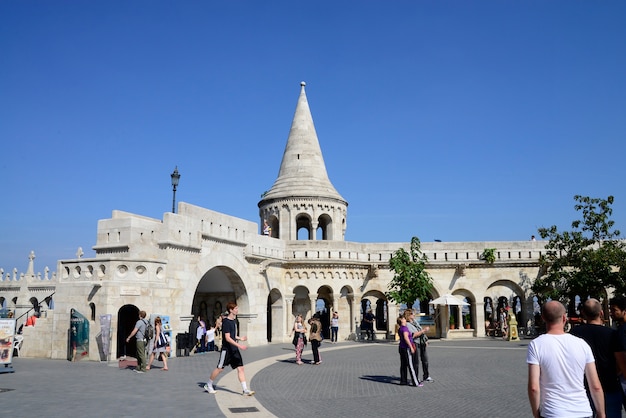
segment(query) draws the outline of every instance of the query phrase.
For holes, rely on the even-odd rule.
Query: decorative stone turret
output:
[[[308,239],[313,240],[317,239],[343,241],[345,235],[347,211],[347,203],[330,182],[327,172],[305,92],[305,83],[301,82],[301,90],[279,172],[278,177],[269,191],[264,193],[258,207],[262,226],[265,221],[269,224],[271,237],[286,240],[298,240],[298,230],[305,228],[308,233]]]

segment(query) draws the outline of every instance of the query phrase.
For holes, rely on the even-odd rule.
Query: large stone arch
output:
[[[467,328],[464,321],[469,320],[469,328],[476,330],[478,327],[478,321],[482,320],[482,313],[478,308],[478,302],[475,295],[470,290],[463,288],[454,291],[453,296],[470,304],[467,306],[462,306],[454,307],[455,320],[459,328]]]
[[[330,339],[330,325],[331,309],[333,305],[334,296],[334,292],[331,286],[327,285],[323,285],[318,288],[317,292],[316,309],[316,313],[320,313],[320,321],[322,326],[323,334],[323,338]],[[318,304],[323,300],[323,309],[318,309]]]
[[[291,318],[292,325],[294,320],[297,315],[301,315],[305,321],[312,316],[311,307],[310,290],[304,285],[297,285],[293,290],[294,297],[292,303],[292,310],[293,318]]]
[[[518,324],[524,324],[527,319],[532,317],[532,299],[526,300],[525,292],[520,285],[512,280],[506,279],[499,279],[489,284],[485,292],[485,297],[489,297],[493,302],[496,319],[501,308],[506,309],[510,307],[514,310]],[[514,302],[516,298],[519,298],[520,304],[518,312],[515,312]]]
[[[225,309],[226,305],[229,301],[236,301],[237,297],[235,289],[235,283],[241,279],[229,268],[224,266],[216,266],[205,273],[201,278],[197,285],[191,307],[190,313],[195,317],[199,316],[212,325],[221,313],[217,308]],[[246,310],[240,308],[243,313]]]
[[[258,343],[265,340],[265,315],[252,307],[260,307],[265,305],[266,300],[260,300],[254,290],[258,286],[252,286],[253,280],[248,277],[248,273],[243,262],[228,251],[233,251],[230,246],[215,249],[200,260],[191,274],[185,287],[183,302],[187,307],[189,315],[198,315],[202,306],[206,306],[206,315],[216,316],[219,307],[225,311],[228,301],[234,301],[239,307],[238,322],[240,335],[245,335],[249,337],[248,341]],[[262,292],[266,298],[267,292]],[[214,318],[208,319],[213,322]]]
[[[390,312],[387,299],[383,291],[373,289],[364,293],[361,299],[361,304],[360,321],[361,323],[368,308],[368,303],[376,317],[374,331],[379,333],[383,332],[387,336],[389,329],[389,318]]]

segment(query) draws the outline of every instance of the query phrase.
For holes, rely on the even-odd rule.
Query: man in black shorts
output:
[[[213,370],[207,383],[204,387],[204,390],[209,393],[217,393],[212,383],[224,369],[225,365],[230,365],[233,369],[237,369],[238,377],[242,387],[244,396],[252,396],[255,392],[247,388],[242,358],[239,350],[246,350],[247,346],[238,343],[238,341],[247,341],[247,336],[238,337],[237,324],[235,320],[238,312],[238,306],[233,302],[229,302],[227,305],[228,316],[223,318],[222,327],[223,342],[217,367]]]

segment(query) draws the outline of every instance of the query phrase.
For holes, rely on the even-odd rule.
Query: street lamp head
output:
[[[171,175],[171,182],[174,189],[178,186],[180,177],[181,177],[177,169],[177,167],[175,167],[175,169],[173,173]]]
[[[172,213],[175,213],[176,190],[179,183],[180,175],[176,166],[174,171],[171,175],[171,181],[173,189],[172,209]]]

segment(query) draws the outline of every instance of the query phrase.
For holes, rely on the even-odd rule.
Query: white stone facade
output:
[[[392,253],[401,247],[409,250],[410,243],[360,243],[344,241],[348,205],[328,180],[303,86],[278,179],[259,203],[260,225],[267,219],[272,227],[272,237],[262,236],[259,224],[185,203],[178,203],[178,213],[166,213],[162,220],[114,210],[111,219],[98,220],[96,257],[58,261],[56,274],[35,275],[31,265],[26,275],[3,273],[0,283],[0,303],[20,316],[33,306],[41,304],[42,315],[35,327],[24,329],[23,356],[58,358],[67,358],[70,311],[75,309],[90,319],[90,360],[101,360],[97,349],[101,332],[98,315],[112,314],[110,359],[123,354],[123,342],[136,319],[136,310],[169,315],[174,334],[187,331],[191,317],[199,314],[212,321],[232,299],[239,305],[240,334],[248,336],[250,346],[288,341],[295,313],[310,317],[322,302],[328,311],[338,310],[340,319],[340,338],[344,339],[357,331],[362,315],[362,301],[366,299],[379,314],[378,335],[385,338],[394,329],[399,307],[386,301],[385,294],[392,276],[387,266]],[[485,336],[485,298],[492,298],[494,310],[499,299],[520,307],[520,326],[533,316],[533,304],[529,285],[539,274],[539,257],[546,252],[542,241],[518,242],[464,242],[456,243],[422,242],[422,251],[429,257],[428,269],[434,280],[433,298],[450,293],[470,301],[471,326],[469,330],[447,331],[447,312],[438,315],[434,335],[448,338]],[[496,261],[490,265],[480,258],[485,248],[496,248]],[[298,240],[297,232],[304,227],[310,239]]]

